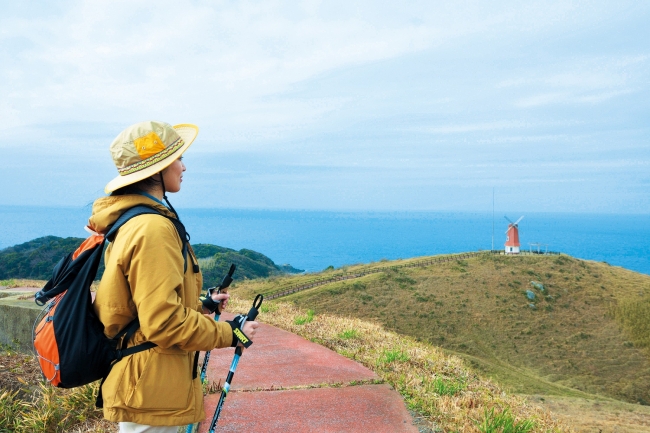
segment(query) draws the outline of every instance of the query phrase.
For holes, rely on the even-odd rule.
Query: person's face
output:
[[[162,172],[165,188],[167,192],[174,193],[180,191],[183,173],[187,169],[182,161],[182,156],[176,160]]]

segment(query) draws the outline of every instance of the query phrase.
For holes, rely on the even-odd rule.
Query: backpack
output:
[[[67,255],[54,267],[53,276],[35,296],[35,302],[44,308],[35,321],[32,335],[34,348],[44,377],[51,385],[63,388],[73,388],[106,378],[115,362],[119,362],[123,357],[155,347],[155,343],[147,342],[126,349],[127,342],[139,327],[139,322],[137,318],[132,321],[111,340],[104,335],[104,327],[93,310],[90,287],[95,279],[105,244],[113,240],[119,228],[133,217],[144,214],[157,214],[170,219],[174,224],[182,239],[185,268],[187,267],[187,245],[189,238],[182,224],[178,219],[165,216],[149,206],[140,205],[129,209],[120,216],[105,235],[92,235],[83,242],[75,252]],[[101,386],[97,402],[97,407],[102,407]],[[198,273],[198,266],[192,259],[194,271]]]

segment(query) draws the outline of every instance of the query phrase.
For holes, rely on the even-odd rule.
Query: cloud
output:
[[[299,123],[309,123],[323,113],[318,108],[286,97],[280,104],[265,97],[291,92],[291,85],[336,70],[398,57],[445,45],[460,38],[479,34],[488,38],[515,32],[535,33],[549,31],[567,19],[584,20],[596,12],[585,13],[580,2],[569,4],[560,1],[522,5],[515,2],[505,2],[495,9],[474,0],[432,7],[429,2],[416,2],[408,6],[362,2],[354,6],[343,2],[247,2],[223,3],[179,1],[144,2],[122,1],[73,1],[63,7],[34,17],[24,12],[1,19],[2,67],[0,88],[7,97],[0,105],[4,128],[56,119],[97,121],[105,118],[120,121],[147,113],[172,116],[197,112],[201,120],[219,117],[234,130],[254,122],[262,126],[278,125],[291,116]],[[273,113],[287,113],[273,119]],[[262,109],[265,115],[254,115]]]
[[[649,56],[644,54],[631,56],[612,55],[607,57],[600,56],[591,58],[567,59],[561,63],[557,63],[543,70],[530,69],[527,77],[520,77],[513,79],[507,79],[497,83],[496,87],[500,89],[517,89],[526,93],[533,93],[514,100],[515,107],[526,108],[557,104],[596,104],[605,102],[611,99],[644,91],[643,81],[650,68]]]
[[[213,112],[216,105],[238,113],[249,110],[260,98],[287,90],[289,85],[332,69],[388,58],[423,49],[430,45],[435,31],[421,24],[404,23],[382,26],[364,19],[360,13],[326,19],[306,8],[296,11],[289,4],[240,2],[210,7],[207,3],[183,2],[126,2],[87,2],[74,2],[65,12],[43,17],[7,17],[1,20],[4,52],[2,73],[7,99],[3,104],[8,126],[42,121],[44,112],[56,109],[58,114],[69,118],[83,106],[85,116],[97,120],[109,109],[120,110],[128,116],[143,111],[143,100],[149,111],[163,113],[205,108]],[[298,105],[291,112],[299,112],[305,108]]]
[[[0,21],[0,147],[12,150],[4,163],[10,167],[30,160],[32,151],[44,159],[61,150],[76,170],[93,167],[87,187],[48,167],[47,160],[32,164],[42,177],[38,183],[65,184],[67,190],[80,188],[79,196],[92,196],[115,171],[104,157],[108,142],[126,125],[146,118],[197,123],[202,132],[186,161],[197,175],[197,196],[210,196],[215,178],[227,183],[238,206],[364,207],[421,205],[418,194],[459,182],[476,193],[491,182],[509,182],[508,166],[529,170],[537,165],[561,160],[567,163],[546,167],[556,179],[587,179],[606,174],[612,186],[634,186],[647,166],[632,166],[630,177],[622,178],[623,168],[595,163],[600,160],[647,162],[648,67],[647,24],[649,6],[636,2],[550,1],[485,3],[477,0],[396,3],[320,1],[215,2],[209,1],[78,1],[58,2],[14,2],[6,7]],[[13,171],[5,190],[20,191],[26,175]],[[449,194],[441,194],[438,206],[461,202]],[[321,191],[321,199],[309,199],[309,190]],[[583,188],[574,201],[590,195]],[[40,200],[56,200],[54,191]],[[336,194],[349,198],[344,205]]]

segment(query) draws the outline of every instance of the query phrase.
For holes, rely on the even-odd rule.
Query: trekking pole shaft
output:
[[[217,294],[221,293],[222,290],[228,288],[233,281],[232,277],[236,269],[236,265],[232,263],[227,274],[225,275],[217,289]],[[201,386],[204,382],[206,380],[207,372],[211,351],[206,351],[200,375]],[[186,433],[193,433],[194,427],[198,428],[199,423],[195,424],[191,424],[187,426]],[[218,321],[220,317],[220,311],[218,307],[215,312],[214,320]],[[210,290],[208,290],[208,295],[211,296]],[[221,303],[221,301],[216,301],[217,303]]]
[[[207,351],[205,354],[204,359],[202,366],[200,378],[201,378],[201,382],[202,384],[205,380],[207,373],[207,369],[210,357],[211,351]],[[218,321],[220,317],[220,315],[215,313],[214,320]]]
[[[243,351],[241,345],[236,348],[235,354],[221,394],[210,425],[209,433],[214,433],[222,408],[228,393],[230,389],[232,379],[238,363]]]
[[[203,362],[200,375],[200,379],[202,386],[205,381],[207,374],[207,369],[209,362],[211,351],[206,351]],[[192,433],[199,427],[199,422],[194,424],[188,424],[186,429],[186,433]],[[215,313],[214,320],[217,321],[219,320],[220,316],[219,314]]]
[[[240,358],[243,352],[243,347],[238,345],[235,350],[235,355],[232,362],[219,400],[208,431],[210,433],[215,433],[216,425],[231,385],[232,380]],[[242,331],[247,320],[254,320],[257,316],[263,300],[263,295],[258,294],[255,299],[252,307],[247,315],[243,319],[239,326]]]

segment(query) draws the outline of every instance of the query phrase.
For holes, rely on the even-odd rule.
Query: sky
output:
[[[117,175],[107,147],[123,128],[143,120],[198,124],[201,133],[183,158],[187,167],[181,191],[170,198],[176,207],[328,210],[427,211],[491,211],[494,205],[499,212],[650,213],[650,1],[424,1],[420,2],[344,1],[112,1],[2,2],[0,9],[0,143],[2,178],[1,205],[84,206],[103,195],[104,184]]]

